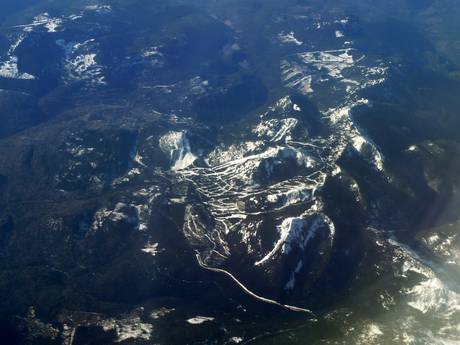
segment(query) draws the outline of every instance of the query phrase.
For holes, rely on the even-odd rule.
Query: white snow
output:
[[[429,313],[432,315],[442,316],[444,318],[449,318],[460,311],[460,294],[450,290],[446,286],[439,278],[433,276],[428,279],[423,281],[412,288],[406,291],[408,298],[407,304],[425,314]]]
[[[185,131],[176,132],[172,131],[166,134],[160,138],[160,147],[164,153],[169,154],[171,161],[171,170],[175,171],[184,169],[192,165],[197,158],[191,151],[190,144]]]
[[[106,82],[104,74],[104,67],[98,63],[96,50],[98,45],[95,39],[91,39],[81,42],[75,42],[73,41],[67,42],[61,38],[55,42],[59,46],[64,50],[64,57],[65,69],[68,74],[64,77],[68,81],[84,81],[89,85],[97,86],[106,85]]]
[[[348,24],[349,20],[348,18],[345,18],[335,21],[335,23],[339,23],[343,25]]]
[[[132,168],[129,172],[128,170],[128,175],[130,176],[139,175],[141,174],[141,170],[140,172],[139,168]]]
[[[54,33],[58,31],[63,22],[63,19],[58,17],[50,17],[49,13],[45,12],[34,17],[33,22],[29,24],[19,25],[15,26],[15,28],[23,28],[23,32],[31,32],[37,27],[45,27],[49,33]]]
[[[356,151],[363,155],[364,158],[379,171],[383,171],[384,165],[384,157],[373,143],[363,135],[353,122],[351,113],[354,107],[365,105],[369,105],[369,100],[361,98],[349,104],[336,108],[331,108],[325,111],[324,115],[332,124],[337,126],[337,128],[341,130],[342,134],[341,140],[343,144],[350,142]],[[336,152],[339,153],[344,149],[346,145],[336,145],[340,149]]]
[[[23,41],[25,37],[24,35],[20,35],[13,43],[10,47],[5,58],[3,60],[0,60],[0,77],[5,78],[14,79],[31,80],[36,78],[32,75],[27,73],[21,73],[18,68],[18,58],[15,54],[16,50]]]
[[[153,256],[155,256],[157,255],[159,251],[158,250],[158,243],[153,243],[152,245],[149,241],[144,248],[143,247],[142,251]]]
[[[286,87],[292,88],[305,94],[311,93],[316,87],[329,80],[335,80],[344,84],[333,87],[345,87],[348,94],[352,94],[356,91],[370,86],[382,83],[388,67],[383,66],[381,62],[373,66],[368,66],[360,63],[367,58],[363,55],[357,59],[353,58],[359,53],[356,49],[350,48],[343,48],[335,50],[309,51],[292,55],[281,62],[281,75]],[[353,78],[343,76],[345,71],[353,71]],[[336,32],[339,36],[341,32]]]
[[[161,45],[152,47],[149,48],[144,50],[142,54],[143,57],[162,56],[164,55],[160,52]]]
[[[380,329],[378,325],[374,324],[371,324],[369,327],[369,333],[367,333],[371,336],[376,336],[383,335],[383,333]]]
[[[140,166],[145,167],[146,167],[145,163],[143,162],[143,158],[141,154],[138,152],[136,152],[135,157],[134,155],[133,161],[140,165]]]
[[[161,318],[175,311],[175,308],[170,308],[162,307],[160,308],[155,310],[150,313],[150,317],[156,320]]]
[[[397,248],[396,253],[395,262],[402,261],[401,274],[402,277],[407,277],[408,272],[414,272],[421,276],[421,282],[403,291],[407,297],[407,304],[413,308],[425,314],[430,313],[438,318],[449,319],[460,312],[460,294],[450,288],[446,284],[439,276],[439,269],[436,265],[421,258],[419,254],[406,245],[402,244],[392,237],[388,242],[393,246]]]
[[[329,250],[333,243],[335,232],[335,226],[325,213],[319,193],[328,176],[341,173],[336,161],[345,153],[346,148],[353,148],[377,169],[383,171],[383,158],[375,144],[354,124],[352,113],[357,106],[371,106],[369,101],[360,97],[360,90],[383,82],[386,70],[383,61],[373,61],[352,48],[343,49],[311,51],[283,56],[280,66],[281,77],[284,86],[307,95],[316,102],[323,121],[331,130],[331,134],[315,136],[299,113],[302,109],[288,96],[282,97],[260,115],[258,123],[242,131],[233,143],[220,143],[204,156],[205,167],[199,167],[192,164],[176,171],[179,178],[188,182],[202,198],[203,210],[187,205],[183,228],[184,233],[191,243],[197,246],[197,258],[209,267],[217,269],[232,253],[231,245],[227,242],[230,234],[238,236],[247,251],[258,258],[254,265],[268,264],[286,255],[292,257],[302,250],[308,250],[315,238],[323,250]],[[277,237],[271,247],[264,250],[259,240],[260,232],[264,230],[263,214],[276,214]],[[163,145],[162,150],[171,157],[184,157],[189,150],[184,143]],[[277,182],[275,173],[285,165],[291,167],[294,160],[293,170],[299,169],[303,173]],[[292,41],[296,34],[289,32],[275,37],[287,44],[303,46]],[[285,284],[287,291],[295,286],[295,268]],[[308,204],[310,208],[304,212],[293,205]],[[182,135],[177,134],[177,140],[163,140],[167,142],[181,142]],[[357,185],[353,190],[357,198],[361,195]],[[286,210],[288,215],[283,219],[280,210]],[[202,211],[212,220],[212,226],[204,216]],[[171,158],[173,167],[177,160]],[[325,252],[320,250],[319,255]]]
[[[291,217],[284,219],[280,225],[277,228],[279,234],[279,238],[272,250],[261,259],[255,263],[256,267],[264,263],[273,257],[276,253],[289,254],[293,246],[297,246],[303,250],[306,248],[309,241],[316,237],[317,233],[321,230],[326,231],[328,237],[333,238],[335,231],[332,221],[326,216],[322,214],[316,214],[312,215],[307,215],[299,217]]]
[[[136,205],[128,205],[122,202],[118,202],[115,206],[113,210],[110,210],[106,208],[102,208],[95,213],[91,229],[92,228],[95,231],[102,228],[102,227],[106,221],[115,222],[125,221],[126,222],[137,225],[139,228],[139,214],[135,217],[127,215],[123,211],[137,208]]]
[[[151,65],[152,66],[158,68],[163,67],[165,63],[165,58],[163,54],[160,50],[162,47],[162,45],[157,45],[143,50],[141,55],[148,60]]]
[[[11,56],[5,61],[0,62],[0,77],[14,79],[31,80],[36,78],[32,75],[27,73],[20,73],[18,69],[18,58],[15,56]]]
[[[211,317],[199,316],[194,317],[186,320],[190,324],[196,325],[215,320],[215,318]]]
[[[88,54],[80,55],[76,57],[71,62],[72,66],[73,64],[74,70],[78,73],[83,73],[93,66],[96,65],[96,54],[94,53],[90,53],[92,54]]]
[[[304,43],[295,37],[295,34],[292,30],[291,32],[285,33],[286,32],[281,32],[278,36],[279,40],[283,43],[292,43],[298,46],[302,45]]]
[[[233,54],[233,53],[241,50],[241,48],[239,44],[237,43],[232,43],[228,44],[222,49],[223,53],[225,56],[229,56]]]
[[[105,4],[91,4],[93,5],[89,5],[85,6],[85,10],[90,11],[94,11],[102,13],[107,13],[112,11],[112,9],[111,5]]]
[[[284,289],[287,290],[292,290],[295,286],[295,276],[300,272],[303,267],[303,262],[301,261],[300,260],[297,264],[297,265],[293,272],[292,272],[289,280],[285,285]]]
[[[381,339],[380,339],[384,334],[380,327],[376,324],[374,323],[370,323],[365,326],[360,335],[357,341],[357,345],[365,345],[374,344],[376,345],[381,343]]]
[[[253,130],[254,134],[255,133],[261,138],[265,137],[267,139],[274,142],[278,142],[289,137],[292,130],[298,124],[298,120],[294,118],[289,118],[285,119],[280,119],[282,120],[274,119],[260,122]]]
[[[267,201],[274,204],[282,203],[281,208],[304,201],[312,197],[313,191],[311,186],[298,186],[284,192],[283,191],[276,194],[271,194],[267,195]]]
[[[460,248],[454,244],[458,242],[459,235],[455,233],[451,235],[445,235],[441,236],[437,234],[432,235],[425,240],[429,247],[438,255],[444,258],[449,265],[460,265]],[[456,226],[450,222],[449,226],[451,227]]]
[[[296,89],[300,92],[304,94],[308,94],[313,93],[312,84],[312,76],[305,73],[308,73],[308,71],[304,71],[304,68],[295,62],[291,62],[284,60],[281,64],[281,70],[283,81],[285,82],[287,87]]]
[[[383,169],[383,160],[382,156],[379,151],[375,147],[375,146],[367,141],[364,137],[357,133],[352,138],[353,147],[360,153],[370,152],[371,156],[369,157],[364,157],[367,159],[377,168],[375,169],[382,171]]]
[[[340,49],[342,50],[329,51],[309,52],[301,53],[298,55],[302,61],[306,64],[310,64],[314,66],[317,70],[326,70],[331,77],[338,78],[342,78],[342,71],[347,68],[351,68],[354,64],[354,58],[350,53],[351,49]]]
[[[116,342],[122,342],[129,339],[135,339],[150,340],[153,329],[153,325],[147,323],[143,323],[139,317],[130,317],[132,318],[121,319],[123,320],[116,319],[112,319],[104,320],[100,323],[105,332],[106,331],[114,330],[117,337]]]
[[[150,205],[153,199],[156,198],[157,194],[151,195],[147,203],[137,204],[139,205],[133,204],[130,206],[135,208],[137,213],[137,220],[138,230],[143,231],[144,231],[148,229],[148,224],[150,213],[151,215]]]

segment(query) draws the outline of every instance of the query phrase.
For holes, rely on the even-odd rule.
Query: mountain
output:
[[[457,344],[460,340],[460,237],[459,233],[460,119],[460,62],[458,20],[460,6],[450,0],[324,1],[312,0],[220,1],[144,0],[82,1],[6,0],[0,7],[0,296],[0,327],[5,344],[387,344]]]

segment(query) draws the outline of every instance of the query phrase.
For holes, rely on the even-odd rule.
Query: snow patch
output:
[[[141,57],[148,59],[149,63],[154,67],[158,68],[163,67],[165,63],[165,59],[163,53],[162,54],[160,50],[162,47],[162,45],[157,45],[159,46],[154,46],[143,50],[141,55],[143,56]]]
[[[190,143],[187,137],[186,131],[176,132],[172,131],[161,137],[159,143],[161,148],[163,152],[169,154],[171,161],[171,170],[175,171],[179,170],[183,170],[192,165],[197,158],[191,151]]]
[[[106,208],[102,208],[95,213],[91,229],[95,231],[102,228],[107,221],[114,222],[114,223],[123,221],[132,224],[139,226],[139,214],[137,209],[135,205],[128,205],[122,202],[118,202],[112,211]]]
[[[23,41],[25,37],[24,35],[20,35],[16,40],[10,47],[8,51],[6,56],[2,62],[0,59],[0,78],[16,79],[27,80],[31,80],[36,78],[32,75],[27,73],[21,73],[18,68],[18,58],[15,54],[15,52],[18,47]]]
[[[295,37],[295,33],[292,31],[288,33],[282,32],[279,34],[278,35],[279,40],[283,43],[292,43],[298,46],[302,45],[304,43]]]
[[[196,325],[211,321],[213,321],[216,319],[213,317],[198,316],[191,318],[187,320],[188,323],[194,325]]]
[[[294,118],[280,119],[272,119],[267,121],[263,121],[256,126],[253,130],[253,133],[257,134],[259,138],[264,137],[273,142],[278,142],[284,139],[288,139],[292,130],[298,124],[298,120]]]
[[[373,323],[370,323],[364,327],[364,329],[360,335],[357,343],[358,345],[379,344],[381,343],[381,339],[380,339],[384,334],[378,325]]]
[[[45,12],[34,17],[33,22],[29,24],[19,25],[13,27],[16,28],[22,28],[24,32],[31,32],[37,27],[42,27],[46,28],[49,33],[56,33],[62,24],[64,19],[57,17],[50,17],[49,13]]]
[[[295,276],[300,272],[303,267],[303,262],[301,261],[299,261],[294,271],[292,272],[289,280],[285,285],[284,289],[287,290],[292,290],[295,286]]]
[[[156,256],[158,253],[159,252],[158,247],[158,243],[153,243],[152,245],[149,241],[144,248],[143,247],[142,251],[153,256]]]
[[[392,238],[388,242],[397,248],[394,260],[403,262],[401,269],[401,277],[407,277],[407,272],[412,272],[416,273],[422,277],[422,281],[410,288],[403,290],[407,297],[407,304],[413,308],[418,310],[424,314],[430,313],[440,318],[447,320],[460,312],[460,294],[448,287],[445,282],[440,279],[437,268],[433,263],[423,260],[414,250]]]
[[[252,154],[261,147],[263,146],[264,142],[262,141],[248,141],[240,143],[231,145],[227,147],[218,147],[208,154],[207,163],[213,166],[226,163],[228,162],[240,160],[247,156]]]
[[[101,13],[108,13],[112,11],[112,9],[111,5],[105,4],[91,4],[93,5],[89,5],[85,6],[85,10],[88,11],[93,11]]]
[[[100,323],[105,332],[114,330],[117,337],[116,342],[122,342],[129,339],[136,339],[149,340],[151,337],[153,329],[152,325],[147,323],[143,323],[139,317],[133,317],[120,320],[118,319],[112,319],[104,320]]]
[[[284,60],[281,65],[282,78],[285,83],[286,87],[293,88],[306,95],[312,93],[313,93],[312,82],[312,76],[307,73],[302,66],[295,62],[291,62]]]
[[[321,230],[328,233],[326,235],[332,239],[335,233],[335,227],[331,220],[326,216],[322,214],[316,214],[312,215],[307,215],[299,217],[291,217],[284,219],[280,225],[277,228],[279,234],[279,238],[271,251],[260,260],[255,263],[257,267],[273,257],[276,253],[281,252],[281,254],[289,254],[293,247],[296,246],[303,250],[306,248],[310,240],[314,239]]]
[[[460,311],[460,294],[450,290],[446,286],[438,277],[431,277],[430,279],[423,281],[412,288],[406,291],[409,299],[407,304],[425,314],[430,313],[434,315],[442,316],[444,318],[449,318]]]
[[[335,51],[330,51],[308,52],[299,54],[299,56],[304,63],[313,65],[318,70],[326,70],[329,76],[336,78],[343,78],[342,73],[344,69],[352,67],[354,64],[354,58],[350,53],[350,49],[345,49],[341,50]]]
[[[335,23],[339,23],[340,24],[345,25],[349,23],[349,19],[347,18],[342,18],[344,19],[336,20]]]
[[[18,58],[15,56],[10,56],[6,61],[0,62],[0,77],[5,78],[11,79],[32,80],[36,78],[32,75],[27,73],[20,73],[18,69]]]
[[[105,85],[107,84],[104,74],[104,67],[97,62],[97,54],[95,51],[97,48],[97,43],[94,39],[90,39],[83,42],[77,42],[71,41],[67,42],[62,39],[60,39],[55,42],[59,46],[64,50],[64,68],[67,73],[65,77],[65,81],[83,81],[90,85],[96,86]]]
[[[300,187],[295,187],[285,192],[281,192],[276,194],[271,194],[267,195],[267,201],[274,204],[281,204],[281,208],[291,205],[299,203],[309,199],[313,196],[313,192],[310,186],[298,186]]]

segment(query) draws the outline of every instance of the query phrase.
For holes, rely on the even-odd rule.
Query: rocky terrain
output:
[[[185,2],[120,0],[107,2],[65,0],[59,3],[29,0],[0,6],[8,15],[0,15],[0,280],[0,329],[7,344],[306,344],[455,344],[460,341],[459,196],[459,62],[451,42],[459,37],[445,36],[456,15],[443,13],[443,1],[423,1],[424,6],[401,0],[375,4],[359,1],[264,1]],[[451,43],[439,47],[439,37]]]

